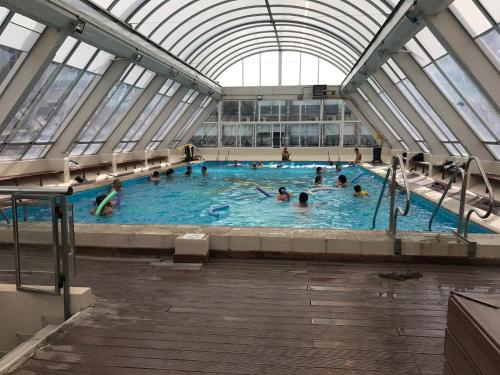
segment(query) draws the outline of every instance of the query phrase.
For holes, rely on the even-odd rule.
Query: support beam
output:
[[[151,125],[138,142],[132,151],[144,151],[154,135],[168,119],[174,110],[189,90],[189,87],[181,86],[174,95],[169,101],[165,107]]]
[[[87,0],[32,0],[28,1],[10,0],[1,0],[1,4],[6,7],[47,25],[64,30],[72,30],[77,19],[85,21],[85,27],[82,33],[78,35],[78,39],[105,50],[119,57],[128,58],[132,61],[136,58],[137,54],[141,55],[140,62],[142,66],[159,74],[168,76],[173,72],[178,73],[175,80],[186,85],[191,85],[195,81],[198,85],[198,91],[208,94],[212,93],[217,99],[222,92],[221,86],[203,74],[142,34],[123,21]]]
[[[61,133],[52,147],[47,154],[46,158],[58,158],[66,156],[68,151],[74,140],[90,119],[109,92],[120,78],[126,69],[129,63],[128,61],[121,60],[119,61],[114,61],[109,67],[91,93],[80,108]]]
[[[480,159],[489,160],[493,159],[492,155],[460,116],[430,79],[410,55],[406,53],[393,54],[393,59],[405,73],[407,77],[424,97],[427,101],[439,115],[456,137],[469,152]]]
[[[406,144],[409,146],[410,151],[416,151],[421,152],[422,150],[405,127],[395,116],[390,109],[375,91],[367,81],[366,83],[361,86],[362,90],[369,99],[374,106],[379,110],[382,115]]]
[[[208,118],[214,110],[217,107],[218,103],[216,100],[212,100],[212,101],[207,107],[201,114],[197,120],[192,124],[191,128],[187,131],[186,135],[182,138],[180,144],[184,144],[188,142],[191,138],[195,132]]]
[[[401,111],[419,132],[431,150],[432,154],[448,155],[449,153],[436,136],[411,105],[406,98],[402,95],[400,91],[384,71],[380,70],[374,74],[374,76],[378,83]]]
[[[57,51],[64,41],[67,35],[65,31],[56,29],[48,26],[41,35],[36,43],[21,66],[17,71],[0,97],[0,133],[6,127],[10,120],[16,113],[18,109],[22,104],[54,58]]]
[[[160,143],[159,148],[169,148],[170,142],[176,138],[180,131],[187,122],[200,106],[206,97],[200,94],[196,98],[189,106],[183,114],[171,128],[166,135],[163,141]]]
[[[369,120],[368,122],[372,124],[374,128],[378,130],[379,134],[381,134],[391,145],[393,149],[400,149],[401,145],[399,141],[395,138],[385,125],[382,123],[378,117],[366,103],[362,97],[358,93],[354,93],[351,97],[354,102],[358,108],[365,118]]]
[[[431,30],[444,46],[452,57],[460,64],[467,74],[483,91],[486,96],[499,112],[500,104],[500,77],[498,72],[491,62],[484,54],[460,23],[454,16],[451,11],[448,9],[436,15],[427,18],[428,25]]]
[[[342,83],[341,90],[344,95],[348,95],[348,93],[353,91],[362,84],[371,73],[377,71],[390,55],[400,49],[402,45],[408,41],[421,27],[420,19],[440,12],[448,6],[454,0],[401,0],[396,6],[392,13],[370,43]]]
[[[115,130],[111,134],[108,139],[98,153],[107,154],[112,153],[115,147],[120,141],[144,110],[151,100],[155,97],[162,86],[166,81],[167,77],[156,75],[154,79],[150,83],[142,93]]]

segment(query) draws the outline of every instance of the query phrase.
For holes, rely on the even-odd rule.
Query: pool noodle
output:
[[[219,211],[225,209],[229,209],[230,205],[228,204],[221,204],[223,205],[216,206],[209,209],[209,214],[213,216],[217,216],[221,215],[221,213],[215,211]]]
[[[272,197],[271,194],[270,194],[261,188],[260,187],[256,187],[257,192],[258,191],[267,197]]]
[[[365,175],[365,172],[363,172],[360,174],[351,181],[353,183],[357,181],[358,179],[364,175]]]
[[[100,203],[95,212],[95,216],[99,216],[102,210],[106,205],[117,193],[117,192],[113,190],[113,191],[108,194],[104,200]]]

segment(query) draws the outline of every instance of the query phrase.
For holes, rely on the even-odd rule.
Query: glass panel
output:
[[[488,149],[492,152],[496,160],[500,160],[500,145],[498,144],[487,144]]]
[[[264,100],[259,102],[260,110],[260,122],[274,122],[279,121],[279,109],[283,102],[278,100],[272,101],[268,100]]]
[[[299,85],[300,77],[300,53],[296,52],[282,52],[282,85]]]
[[[247,101],[243,100],[240,105],[241,117],[241,122],[247,122],[251,121],[252,122],[257,120],[258,116],[258,110],[257,101]]]
[[[340,124],[323,124],[322,127],[322,145],[325,146],[330,146],[330,147],[339,145],[340,137]]]
[[[261,86],[278,86],[279,70],[279,52],[269,52],[261,54],[261,70],[260,68],[261,76]]]
[[[0,45],[0,85],[7,77],[7,76],[18,60],[23,54],[23,52],[9,47]]]
[[[289,147],[297,146],[297,148],[300,144],[300,125],[298,124],[282,124],[281,127],[281,146],[291,146]]]
[[[224,101],[222,105],[222,120],[223,122],[228,121],[239,121],[239,102],[237,101]]]
[[[480,34],[492,27],[491,23],[488,20],[474,3],[472,0],[455,0],[449,7],[454,14],[457,18],[467,30],[472,37],[475,37]]]
[[[50,147],[50,145],[33,145],[29,147],[29,148],[23,156],[22,158],[23,160],[34,159],[42,158],[48,150]]]
[[[243,61],[243,71],[244,75],[243,80],[243,86],[260,86],[260,55],[255,55],[245,58]]]
[[[271,124],[269,124],[264,125],[257,125],[256,128],[256,146],[259,147],[272,147],[272,126]]]
[[[495,66],[500,72],[500,35],[498,30],[494,29],[488,33],[481,37],[476,40],[478,44],[486,55]]]
[[[319,145],[319,124],[302,124],[300,129],[301,133],[301,139],[300,141],[301,147],[318,147]]]
[[[356,147],[358,145],[357,136],[357,123],[344,123],[343,134],[343,147],[352,148],[352,147]]]
[[[196,130],[193,136],[189,142],[201,148],[203,147],[208,148],[214,148],[218,147],[218,124],[205,124]]]
[[[373,136],[371,131],[361,123],[358,123],[357,127],[359,128],[357,129],[360,138],[358,146],[361,147],[374,147],[378,146],[378,144],[376,140]]]
[[[446,55],[447,51],[441,44],[431,31],[426,27],[425,27],[415,36],[432,58],[435,60],[445,55]]]
[[[496,0],[479,0],[479,1],[491,16],[497,24],[500,23],[500,8],[498,5],[498,1]]]
[[[341,105],[342,107],[342,100],[332,99],[329,100],[327,100],[323,101],[323,120],[326,121],[337,121],[342,119],[342,110]]]
[[[319,83],[318,80],[319,59],[315,56],[307,54],[301,54],[301,76],[300,85],[314,85]]]
[[[237,147],[237,132],[238,126],[236,125],[222,125],[221,130],[221,146],[224,147]]]
[[[320,119],[320,103],[322,103],[318,100],[308,100],[304,101],[301,101],[301,121],[319,121]]]
[[[239,127],[240,145],[240,147],[253,147],[255,143],[254,140],[254,125],[245,124],[241,124]]]
[[[24,152],[27,146],[25,145],[5,145],[0,154],[0,160],[15,160],[19,159]]]

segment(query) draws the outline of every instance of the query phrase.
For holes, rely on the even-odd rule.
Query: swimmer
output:
[[[175,169],[169,168],[165,171],[165,174],[167,178],[168,178],[173,176],[174,170]]]
[[[308,207],[308,194],[305,192],[301,192],[299,196],[299,206],[302,207]]]
[[[259,163],[257,165],[258,168],[263,168],[264,166],[263,161],[259,161]]]
[[[117,191],[115,192],[120,192],[122,189],[122,183],[120,179],[119,178],[115,178],[113,181],[112,186],[112,190]]]
[[[314,184],[317,185],[321,185],[322,183],[322,176],[318,174],[318,175],[315,176]]]
[[[324,173],[325,173],[326,170],[323,168],[319,166],[317,167],[316,168],[316,174],[318,175]]]
[[[155,171],[149,176],[149,180],[152,182],[159,182],[160,180],[160,175],[159,171]]]
[[[355,156],[355,160],[351,163],[354,164],[358,164],[362,163],[362,155],[359,150],[359,148],[355,148],[354,150]]]
[[[233,167],[238,167],[238,162],[239,161],[235,160],[233,162]]]
[[[354,196],[359,197],[364,197],[369,195],[368,192],[362,190],[362,188],[359,184],[354,186]]]
[[[113,208],[110,200],[103,208],[100,213],[100,216],[108,216],[112,214],[113,212]],[[89,212],[93,215],[95,215],[96,210],[106,197],[108,195],[104,194],[100,194],[102,195],[97,196],[95,201],[96,203],[96,207]]]
[[[292,194],[288,192],[287,191],[285,187],[280,187],[278,191],[277,200],[280,201],[288,202],[292,198]]]
[[[280,164],[279,164],[275,167],[277,168],[281,168],[284,166]]]
[[[336,184],[337,187],[347,187],[347,177],[344,175],[339,175],[338,180]]]
[[[203,176],[208,176],[207,168],[204,164],[201,168],[202,177]]]
[[[257,169],[257,163],[255,162],[253,162],[251,166],[251,169]]]
[[[190,165],[188,165],[186,171],[184,175],[187,176],[191,176],[192,172],[192,166]]]
[[[342,170],[342,165],[340,164],[336,164],[335,168],[336,172],[341,172]]]

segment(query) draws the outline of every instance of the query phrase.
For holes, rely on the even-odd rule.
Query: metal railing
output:
[[[404,161],[402,155],[399,154],[393,158],[391,164],[388,168],[380,194],[372,221],[372,229],[375,229],[376,225],[376,221],[385,190],[390,177],[391,178],[390,189],[389,225],[387,231],[391,237],[395,240],[394,247],[394,251],[396,255],[401,255],[401,240],[397,235],[397,220],[399,215],[403,216],[403,217],[408,215],[410,208],[410,191],[407,178]],[[400,206],[396,207],[396,194],[398,189],[397,176],[398,166],[401,171],[405,192],[406,193],[404,210]]]
[[[10,195],[12,204],[12,221],[14,245],[16,261],[16,286],[17,290],[28,292],[49,294],[59,296],[63,290],[64,319],[69,319],[71,315],[69,257],[73,257],[73,269],[76,268],[74,248],[74,225],[72,205],[67,203],[66,197],[74,192],[72,188],[57,188],[2,186],[0,190],[0,195]],[[54,269],[53,289],[42,286],[25,285],[23,281],[23,263],[21,257],[20,225],[18,212],[18,208],[23,209],[24,221],[28,220],[27,207],[34,205],[35,201],[44,202],[43,206],[50,206],[50,211],[52,235],[52,247],[55,260],[53,263]]]

